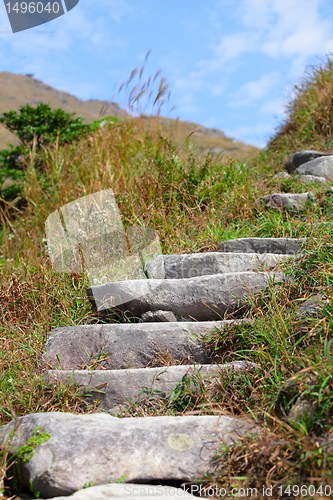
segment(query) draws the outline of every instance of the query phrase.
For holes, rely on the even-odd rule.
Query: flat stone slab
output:
[[[175,360],[181,360],[185,357],[189,362],[206,363],[210,361],[207,353],[200,342],[200,338],[209,332],[213,332],[218,328],[222,329],[231,324],[240,322],[244,320],[228,320],[212,322],[153,323],[85,325],[63,328],[57,328],[52,331],[45,345],[40,365],[41,370],[51,366],[68,370],[85,368],[92,365],[95,370],[114,370],[133,367],[138,368],[145,367],[156,358],[156,354],[169,352],[170,356]],[[105,361],[97,362],[104,357]]]
[[[271,254],[267,255],[262,255],[245,253],[217,252],[208,252],[206,253],[201,253],[178,255],[160,255],[149,263],[146,271],[148,278],[159,279],[178,279],[191,278],[199,276],[228,273],[233,272],[242,272],[255,269],[264,264],[271,267],[287,258],[280,254],[276,255]]]
[[[302,249],[302,245],[306,242],[305,238],[254,238],[242,238],[224,241],[223,241],[217,246],[218,251],[229,252],[250,253],[267,254],[265,253],[280,254],[291,256]]]
[[[298,167],[294,172],[295,174],[304,175],[311,175],[319,177],[324,177],[328,181],[333,182],[333,155],[329,155],[331,156],[322,157],[314,159]]]
[[[129,500],[133,499],[146,500],[150,500],[162,498],[186,498],[199,498],[194,496],[182,489],[169,486],[140,484],[134,484],[130,483],[126,484],[120,484],[115,483],[111,484],[108,484],[86,488],[77,492],[70,496],[70,500],[110,500],[111,497],[114,500]],[[63,496],[52,499],[55,500],[68,500],[68,496]]]
[[[313,160],[314,159],[327,156],[331,156],[333,154],[331,153],[326,153],[313,150],[304,150],[306,151],[297,152],[291,155],[290,156],[287,165],[287,170],[290,174],[291,173],[297,168],[301,165],[308,162]]]
[[[301,211],[305,209],[308,202],[315,202],[315,198],[314,194],[310,192],[304,193],[275,193],[260,197],[256,200],[256,204],[259,208],[263,206],[266,209],[271,209],[276,211],[280,210],[295,211]]]
[[[224,416],[188,416],[176,417],[170,416],[135,418],[116,418],[106,414],[89,414],[75,415],[69,413],[51,412],[31,414],[15,419],[0,430],[0,441],[2,448],[6,445],[11,433],[16,431],[7,446],[12,453],[26,445],[33,437],[35,432],[48,433],[51,437],[35,447],[27,462],[19,459],[22,477],[21,481],[44,499],[70,495],[91,482],[96,486],[124,478],[126,483],[142,483],[176,481],[192,481],[199,478],[203,478],[205,474],[213,475],[217,473],[220,462],[211,463],[223,443],[229,447],[243,437],[258,432],[258,428],[251,421]]]
[[[300,181],[304,182],[305,183],[309,183],[314,182],[322,184],[327,184],[327,180],[326,178],[312,175],[295,175],[295,177],[298,177]]]
[[[113,309],[115,301],[124,304],[123,308],[137,318],[147,311],[162,310],[168,310],[182,317],[188,317],[200,321],[208,321],[222,319],[225,313],[233,311],[246,303],[246,299],[252,294],[268,287],[270,278],[280,281],[284,279],[283,273],[254,272],[250,272],[218,274],[193,278],[172,280],[131,280],[115,282],[103,285],[92,286],[87,289],[87,295],[94,308],[100,311]]]
[[[98,408],[110,411],[114,415],[118,414],[124,407],[139,400],[150,399],[162,399],[170,396],[178,382],[185,376],[191,377],[191,390],[196,391],[195,381],[210,385],[216,383],[220,377],[222,372],[243,371],[257,367],[252,363],[239,361],[222,365],[209,364],[205,365],[183,365],[148,368],[113,370],[100,370],[96,371],[82,370],[50,370],[43,373],[43,381],[48,384],[56,384],[57,382],[70,383],[76,382],[85,394],[85,398],[88,403],[93,403],[100,399]]]

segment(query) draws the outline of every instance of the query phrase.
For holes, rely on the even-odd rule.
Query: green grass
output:
[[[332,68],[330,63],[306,81],[291,105],[289,120],[271,141],[267,149],[245,164],[236,160],[220,163],[208,155],[202,166],[188,153],[180,155],[171,142],[162,136],[158,124],[148,132],[139,119],[117,121],[96,129],[76,144],[61,147],[52,143],[44,152],[42,170],[35,165],[32,156],[24,171],[23,190],[25,205],[19,208],[1,202],[0,305],[0,423],[5,424],[14,417],[40,411],[95,412],[96,407],[85,404],[76,385],[49,386],[42,381],[39,360],[47,337],[53,328],[106,321],[93,312],[86,297],[87,277],[75,274],[60,274],[53,270],[44,246],[44,223],[49,214],[70,201],[104,189],[113,189],[125,226],[139,223],[157,229],[164,254],[214,251],[222,240],[241,237],[308,237],[306,254],[298,260],[282,264],[291,281],[272,287],[249,301],[245,314],[252,322],[236,325],[204,338],[215,363],[223,363],[242,359],[256,363],[259,367],[242,374],[221,374],[220,384],[206,384],[198,378],[185,377],[168,399],[158,399],[155,395],[129,402],[121,416],[226,414],[240,417],[251,414],[264,429],[263,436],[243,442],[228,450],[217,461],[225,466],[218,478],[204,478],[204,485],[230,485],[234,482],[248,487],[276,486],[290,484],[332,484],[333,455],[329,443],[333,438],[333,258],[332,229],[326,225],[318,227],[313,224],[328,220],[333,210],[333,198],[328,191],[329,186],[303,184],[297,179],[273,179],[274,173],[284,167],[288,154],[303,148],[326,148],[330,143],[330,127],[314,127],[318,109],[312,104],[307,115],[303,110],[309,92],[325,111],[324,90],[333,83]],[[276,192],[304,192],[312,189],[318,203],[297,214],[258,210],[254,202],[259,196]],[[294,310],[306,298],[319,293],[327,298],[323,318],[298,318]],[[313,405],[313,417],[293,424],[286,418],[294,403],[301,398]],[[166,365],[176,363],[165,352],[159,359]],[[2,453],[3,478],[8,457]],[[125,321],[124,315],[108,319],[112,321]],[[325,112],[322,123],[328,124],[330,115]]]

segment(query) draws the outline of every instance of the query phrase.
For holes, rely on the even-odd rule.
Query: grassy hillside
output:
[[[69,113],[74,112],[83,119],[84,122],[89,123],[99,118],[103,106],[106,114],[124,118],[126,113],[115,103],[108,101],[91,100],[83,101],[65,92],[59,91],[46,84],[30,76],[26,76],[7,72],[0,72],[0,113],[16,110],[27,104],[36,105],[43,102],[49,104],[52,109],[56,109],[60,108]],[[5,148],[7,143],[18,144],[19,142],[16,137],[0,125],[0,149]]]
[[[195,123],[167,118],[160,118],[159,123],[163,134],[170,138],[182,157],[187,157],[183,153],[185,150],[185,154],[190,148],[191,153],[200,163],[204,163],[207,153],[211,152],[213,156],[219,155],[219,160],[230,158],[241,160],[252,158],[259,152],[258,148],[226,136],[222,130],[214,128],[206,128]],[[155,121],[144,115],[144,127],[150,129],[156,127]]]
[[[113,102],[94,99],[83,101],[65,92],[57,90],[30,76],[19,75],[5,72],[0,72],[0,113],[16,110],[28,103],[33,106],[43,102],[48,104],[53,109],[61,108],[68,113],[73,113],[82,118],[85,123],[90,123],[100,118],[101,112],[106,116],[111,115],[123,119],[127,114],[124,110],[120,109],[119,105]],[[191,141],[195,146],[193,153],[203,159],[203,155],[210,149],[217,148],[216,153],[222,150],[226,151],[220,156],[229,156],[243,160],[244,158],[254,154],[258,151],[254,146],[248,145],[225,136],[222,130],[214,129],[206,129],[194,123],[171,119],[160,120],[165,134],[173,138],[177,147],[183,146],[187,137],[193,130],[197,129],[191,137]],[[0,149],[5,148],[8,143],[19,144],[17,137],[0,124]],[[147,127],[152,126],[150,120],[146,118],[144,122]]]
[[[136,224],[154,227],[158,232],[164,254],[214,251],[222,240],[239,237],[308,237],[306,256],[283,266],[292,279],[288,283],[273,287],[250,301],[246,315],[254,322],[231,327],[206,341],[216,362],[244,359],[257,363],[260,369],[241,375],[226,376],[216,394],[203,393],[196,398],[188,392],[180,393],[171,405],[139,406],[128,411],[127,415],[229,414],[238,416],[250,413],[265,429],[264,437],[246,442],[224,452],[224,465],[217,483],[223,486],[233,484],[255,487],[274,485],[333,485],[333,365],[332,358],[333,307],[333,233],[329,225],[316,226],[312,224],[329,220],[333,205],[327,186],[311,185],[320,203],[296,214],[259,210],[255,204],[256,197],[278,191],[304,192],[308,189],[298,180],[288,181],[273,179],[273,175],[284,168],[288,154],[306,148],[330,149],[333,82],[332,61],[311,72],[289,106],[289,117],[269,143],[267,152],[261,151],[253,158],[220,160],[207,154],[201,163],[186,148],[180,156],[175,144],[160,132],[159,125],[152,120],[148,128],[146,118],[127,120],[98,129],[77,143],[60,147],[54,143],[45,150],[42,168],[36,168],[33,153],[26,167],[24,183],[25,206],[18,210],[3,202],[0,206],[1,240],[0,343],[0,413],[2,425],[16,416],[38,411],[95,412],[83,402],[77,387],[61,385],[54,388],[43,383],[38,363],[45,342],[52,328],[104,321],[91,308],[86,298],[87,278],[77,274],[60,274],[53,270],[45,248],[45,220],[51,213],[72,200],[108,188],[113,189],[125,226]],[[325,296],[324,318],[299,319],[294,312],[304,299],[319,293]],[[313,404],[313,415],[296,426],[285,419],[295,399],[291,394],[302,395]],[[206,479],[206,484],[217,484],[215,480]]]
[[[287,117],[284,123],[281,124],[275,135],[271,139],[268,145],[269,155],[273,158],[276,165],[282,166],[285,161],[285,157],[297,149],[313,149],[322,150],[328,152],[333,152],[333,140],[332,136],[333,130],[332,98],[333,80],[333,63],[332,59],[328,59],[325,64],[309,68],[301,80],[294,86],[293,91],[294,98],[287,104]]]

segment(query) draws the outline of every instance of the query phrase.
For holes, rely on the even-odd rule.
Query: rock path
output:
[[[298,152],[290,156],[288,161],[287,168],[288,173],[296,175],[305,182],[311,182],[315,181],[324,184],[328,182],[333,182],[333,154],[309,150]]]
[[[110,497],[120,499],[177,496],[194,497],[181,489],[181,483],[196,480],[207,474],[214,475],[218,463],[212,461],[222,444],[230,446],[244,436],[260,431],[249,418],[241,419],[224,416],[172,416],[121,418],[116,416],[122,409],[140,399],[170,398],[176,386],[180,387],[189,380],[193,391],[201,384],[208,388],[218,384],[222,373],[255,369],[256,365],[242,361],[220,365],[213,364],[202,338],[243,319],[224,320],[225,314],[239,310],[248,304],[249,297],[266,288],[270,282],[284,281],[284,274],[274,267],[291,258],[300,251],[306,239],[266,238],[243,238],[221,242],[216,252],[187,255],[161,255],[150,262],[145,271],[147,279],[128,280],[93,286],[87,290],[87,296],[96,310],[110,312],[120,305],[132,315],[132,323],[87,325],[56,329],[51,332],[40,361],[44,381],[50,384],[75,381],[81,387],[86,401],[98,405],[99,413],[75,415],[58,412],[30,414],[12,421],[0,430],[0,443],[13,452],[35,439],[37,443],[33,451],[27,451],[19,462],[23,483],[42,498],[64,498],[72,494],[74,500],[102,500]],[[303,152],[289,161],[288,170],[296,174],[317,175],[330,181],[331,157],[315,152]],[[308,199],[308,192],[302,197]]]
[[[66,328],[58,328],[52,331],[45,345],[40,367],[44,369],[48,366],[69,370],[77,370],[90,365],[96,369],[115,370],[132,367],[141,368],[151,365],[158,354],[168,352],[175,361],[187,360],[192,363],[209,363],[211,359],[199,339],[218,328],[222,330],[226,326],[237,321],[227,320],[225,321],[154,323],[141,323],[90,325],[85,325]]]

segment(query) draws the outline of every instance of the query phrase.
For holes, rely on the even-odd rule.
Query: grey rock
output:
[[[291,155],[290,156],[287,165],[287,170],[290,174],[291,173],[303,164],[313,160],[314,159],[325,156],[331,156],[332,154],[333,153],[328,153],[320,152],[313,150],[306,150],[304,151],[298,152]]]
[[[314,159],[300,166],[295,170],[294,174],[305,175],[312,175],[318,177],[324,177],[328,181],[333,182],[333,155],[329,156]]]
[[[164,260],[166,256],[162,255],[159,255],[159,256],[150,261],[146,266],[145,273],[148,279],[165,279],[165,271]]]
[[[131,280],[115,282],[103,285],[92,286],[87,289],[87,295],[94,308],[100,311],[107,310],[112,310],[115,296],[121,302],[129,313],[138,318],[147,311],[162,310],[168,310],[181,317],[190,317],[199,321],[216,320],[223,318],[224,313],[233,311],[246,304],[246,299],[252,294],[268,287],[270,277],[282,281],[284,277],[283,273],[250,272],[219,274],[185,279],[171,280]]]
[[[225,149],[217,147],[215,147],[211,149],[210,152],[213,155],[219,155],[221,153],[225,151]]]
[[[220,129],[214,128],[209,128],[201,127],[200,131],[201,130],[205,134],[212,136],[225,136],[224,132]]]
[[[271,267],[289,258],[281,254],[275,254],[259,255],[255,253],[208,252],[206,253],[201,253],[177,255],[160,255],[149,263],[147,267],[147,272],[150,277],[156,279],[182,279],[208,275],[247,271],[255,269],[264,264]]]
[[[170,311],[156,310],[158,311],[149,311],[141,315],[141,318],[143,322],[176,322],[180,319]]]
[[[127,484],[120,484],[112,483],[99,486],[95,486],[78,491],[71,496],[69,500],[108,500],[111,498],[114,500],[129,500],[133,499],[146,500],[150,500],[160,498],[190,498],[194,499],[195,497],[183,489],[167,486],[158,485],[136,484],[129,483]],[[68,500],[68,496],[63,496],[52,499],[55,500]]]
[[[298,308],[296,312],[296,317],[301,319],[307,316],[322,318],[324,316],[319,312],[325,305],[325,303],[323,295],[314,295],[302,303]]]
[[[267,209],[272,209],[276,211],[280,210],[295,211],[301,211],[305,209],[308,202],[315,202],[315,195],[311,192],[295,194],[297,193],[275,193],[260,197],[256,200],[256,204],[260,209],[263,205]]]
[[[190,387],[193,392],[197,390],[197,384],[201,382],[207,386],[207,390],[219,380],[221,372],[242,371],[257,367],[252,363],[240,361],[223,365],[210,364],[206,365],[183,365],[148,368],[113,370],[100,370],[96,371],[82,370],[50,370],[43,373],[43,381],[48,384],[56,384],[60,381],[66,384],[77,382],[84,394],[85,400],[89,403],[99,402],[97,408],[107,410],[116,415],[126,406],[145,399],[158,399],[170,397],[178,381],[185,386],[185,382],[181,382],[182,378],[186,376],[190,377]]]
[[[299,394],[299,388],[295,379],[288,379],[284,384],[280,390],[281,393],[283,393],[287,400],[289,402],[296,398]]]
[[[213,333],[217,328],[222,329],[231,324],[241,322],[245,320],[228,320],[224,321],[206,322],[157,323],[85,325],[63,328],[57,328],[52,331],[44,347],[40,368],[44,370],[48,367],[61,368],[68,370],[85,368],[89,366],[99,369],[114,370],[131,367],[145,367],[154,360],[159,353],[167,353],[175,360],[187,359],[191,362],[202,363],[209,362],[208,354],[200,342],[200,338],[209,333]]]
[[[45,499],[63,495],[68,496],[92,482],[96,486],[118,480],[126,475],[125,483],[142,483],[176,481],[191,481],[203,477],[205,473],[213,475],[219,471],[220,464],[212,461],[221,445],[231,446],[243,437],[258,432],[258,428],[250,421],[226,416],[202,416],[126,418],[116,418],[106,414],[89,414],[75,415],[68,413],[50,412],[30,414],[13,420],[0,430],[0,442],[3,449],[8,442],[9,452],[13,453],[27,444],[37,428],[50,434],[51,438],[36,446],[28,461],[19,460],[22,482],[33,489],[34,493],[40,492],[40,497]],[[11,440],[10,434],[15,431]]]
[[[309,183],[314,182],[322,184],[327,184],[327,180],[326,178],[312,175],[295,175],[295,177],[298,177],[300,181],[304,182],[305,183]]]
[[[306,242],[305,238],[301,239],[289,238],[240,238],[231,240],[223,241],[218,245],[217,250],[223,252],[253,253],[264,254],[268,253],[277,254],[284,254],[290,256],[302,250],[302,245]]]
[[[288,415],[287,420],[291,422],[300,423],[300,421],[306,421],[311,424],[314,419],[314,403],[306,399],[299,399],[292,407]]]
[[[290,174],[289,174],[286,172],[283,171],[278,173],[273,176],[273,180],[277,180],[282,179],[290,178]]]

